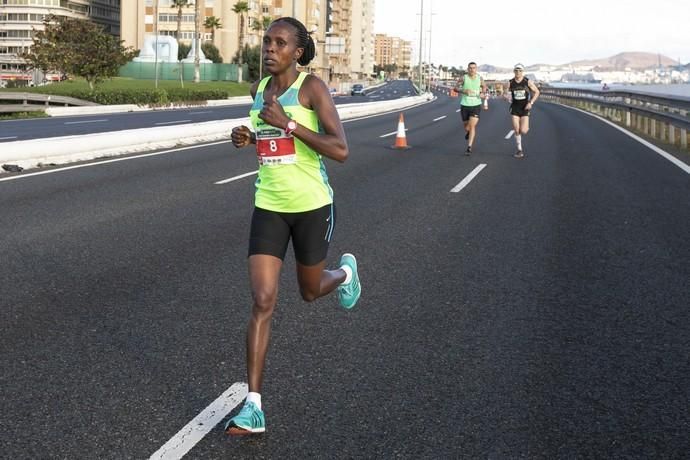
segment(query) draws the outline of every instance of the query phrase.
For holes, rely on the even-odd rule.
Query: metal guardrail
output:
[[[688,149],[688,133],[690,129],[690,98],[666,96],[661,96],[621,91],[599,91],[571,88],[558,88],[540,87],[541,97],[545,100],[577,107],[602,116],[660,141],[679,146],[684,149]]]
[[[0,113],[37,111],[41,111],[51,106],[95,106],[100,104],[92,102],[65,96],[47,95],[46,94],[22,92],[0,92]]]

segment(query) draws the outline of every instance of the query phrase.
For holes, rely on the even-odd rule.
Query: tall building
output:
[[[213,16],[219,20],[221,26],[214,30],[200,26],[201,42],[212,42],[219,50],[224,62],[232,62],[240,46],[240,28],[243,23],[243,43],[251,47],[260,46],[263,35],[263,17],[268,21],[284,16],[293,16],[303,22],[314,38],[318,55],[310,65],[308,70],[316,72],[320,77],[327,76],[327,66],[322,49],[325,42],[326,17],[323,4],[326,0],[246,0],[247,11],[241,13],[233,11],[239,0],[199,0],[200,24],[204,23],[206,18]],[[178,10],[171,0],[129,0],[122,7],[122,37],[126,45],[141,49],[146,35],[154,35],[157,29],[159,35],[177,36]],[[188,6],[181,8],[180,34],[179,41],[190,45],[194,36],[194,0],[190,0]],[[156,22],[156,8],[158,15]]]
[[[88,19],[103,26],[105,31],[116,36],[120,36],[120,0],[0,0],[0,80],[31,80],[35,77],[30,74],[24,61],[17,56],[22,53],[29,50],[33,39],[33,30],[41,30],[43,26],[43,20],[46,15],[52,14],[61,16]]]
[[[350,72],[351,68],[350,63],[351,59],[349,51],[352,45],[350,32],[352,28],[352,0],[328,0],[327,7],[326,31],[325,44],[325,54],[327,55],[329,71],[329,81],[337,83],[350,80]]]
[[[375,39],[375,64],[385,68],[389,68],[395,65],[395,70],[391,72],[396,76],[409,70],[411,65],[411,60],[412,46],[411,42],[395,37],[388,36],[384,34],[376,34]]]
[[[375,0],[352,0],[351,5],[350,53],[350,75],[352,80],[363,80],[369,78],[373,74],[374,58],[374,32]]]

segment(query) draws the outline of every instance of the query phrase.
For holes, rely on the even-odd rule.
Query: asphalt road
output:
[[[354,311],[341,311],[333,295],[305,305],[297,293],[292,254],[286,258],[263,391],[267,428],[265,436],[229,439],[219,423],[184,458],[490,458],[686,458],[690,448],[690,305],[689,174],[649,149],[597,119],[572,109],[543,103],[535,108],[524,144],[526,159],[514,159],[506,104],[495,100],[482,116],[473,155],[466,158],[456,99],[441,96],[434,102],[404,112],[409,150],[390,150],[399,115],[395,113],[345,123],[352,157],[343,165],[326,161],[338,208],[338,221],[328,260],[334,265],[344,251],[357,254],[364,294]],[[244,333],[250,305],[246,265],[247,234],[253,195],[253,176],[220,185],[218,181],[256,170],[253,151],[223,143],[0,182],[1,233],[0,358],[0,458],[148,458],[235,382],[244,382]],[[449,192],[481,164],[487,165],[458,193]]]
[[[161,126],[167,126],[246,117],[250,107],[249,105],[210,107],[204,106],[176,109],[126,113],[104,114],[43,118],[24,120],[10,120],[0,121],[0,143],[14,141],[105,132]],[[379,88],[368,89],[366,94],[353,96],[335,96],[334,101],[338,105],[396,99],[408,95],[416,95],[412,84],[406,80],[388,82]]]

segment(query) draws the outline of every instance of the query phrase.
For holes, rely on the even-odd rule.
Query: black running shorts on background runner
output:
[[[472,117],[479,118],[481,110],[481,104],[474,106],[469,106],[461,105],[461,116],[463,121],[468,121]]]
[[[530,110],[526,109],[526,104],[511,104],[510,107],[510,114],[514,116],[522,117],[529,116],[530,112]]]
[[[288,244],[291,238],[297,263],[307,266],[316,265],[326,258],[335,223],[335,204],[330,204],[316,210],[294,213],[274,212],[255,207],[252,217],[248,256],[260,254],[275,256],[283,260],[286,254]]]

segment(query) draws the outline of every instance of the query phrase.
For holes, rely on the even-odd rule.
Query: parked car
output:
[[[351,92],[351,96],[360,95],[364,95],[364,88],[362,84],[354,84],[352,87]]]

